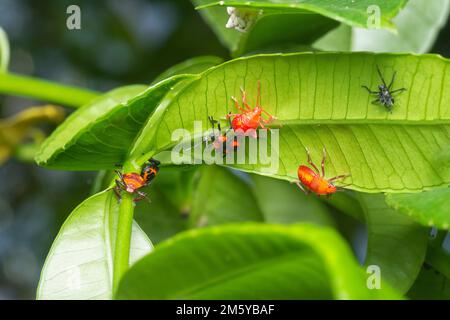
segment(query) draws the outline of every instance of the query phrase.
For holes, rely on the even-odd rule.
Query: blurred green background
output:
[[[39,1],[25,0],[0,0],[0,25],[8,34],[11,46],[10,71],[72,85],[103,91],[122,85],[136,83],[149,83],[161,72],[169,67],[186,59],[201,55],[216,55],[228,60],[229,54],[187,0],[70,1],[54,0]],[[0,299],[34,299],[40,271],[49,248],[61,225],[73,208],[89,195],[96,173],[84,172],[50,171],[13,158],[0,167]],[[40,102],[9,96],[0,96],[0,118],[6,118]],[[66,7],[75,3],[81,7],[82,30],[67,30],[66,25]],[[446,25],[431,52],[450,57],[450,25]],[[54,128],[49,125],[42,127],[48,133]]]

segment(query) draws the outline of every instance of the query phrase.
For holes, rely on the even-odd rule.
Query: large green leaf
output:
[[[37,293],[37,299],[110,299],[112,294],[113,252],[115,235],[117,227],[118,209],[117,201],[112,191],[105,191],[90,197],[74,209],[61,228],[54,242],[46,259],[41,275]],[[152,244],[136,223],[134,223],[132,232],[130,258],[131,264],[152,250]]]
[[[326,226],[333,226],[334,222],[330,216],[327,207],[315,197],[305,195],[297,186],[281,180],[273,179],[259,175],[252,175],[252,180],[254,183],[254,194],[263,213],[265,222],[270,223],[281,223],[286,224],[302,222],[308,222]]]
[[[430,266],[427,265],[423,267],[413,286],[408,293],[408,298],[416,300],[450,300],[450,288],[449,284],[450,280],[443,274],[439,272]]]
[[[246,88],[251,105],[255,103],[257,81],[261,82],[263,107],[269,112],[277,116],[280,124],[278,157],[280,163],[278,169],[268,173],[268,166],[246,164],[233,166],[239,169],[292,181],[296,180],[298,164],[306,163],[306,147],[310,148],[314,162],[320,162],[323,147],[328,151],[327,176],[350,173],[351,177],[345,181],[350,189],[369,192],[410,192],[439,187],[450,183],[450,168],[443,156],[450,141],[450,112],[448,106],[450,102],[450,73],[446,72],[449,61],[439,56],[427,55],[348,53],[302,53],[298,54],[286,54],[260,55],[237,59],[208,70],[195,78],[187,85],[177,86],[168,94],[143,129],[131,151],[129,160],[142,163],[146,160],[147,154],[170,149],[177,143],[171,140],[173,130],[182,128],[194,133],[194,120],[203,122],[204,131],[210,127],[206,117],[222,118],[235,108],[230,97],[239,95],[239,86]],[[377,64],[389,80],[394,70],[398,72],[396,87],[405,87],[409,90],[397,98],[392,114],[383,107],[371,104],[372,97],[360,86],[367,85],[373,88],[380,83],[376,68]],[[271,128],[279,127],[276,123]]]
[[[224,45],[228,47],[234,56],[238,56],[242,54],[254,51],[269,50],[277,49],[281,46],[288,44],[310,44],[328,31],[337,26],[337,22],[321,15],[310,12],[286,10],[287,4],[282,8],[277,8],[261,11],[257,8],[254,8],[254,20],[250,28],[244,32],[233,29],[229,29],[225,27],[229,18],[229,16],[225,7],[209,7],[199,11],[202,16],[215,32]],[[198,6],[204,5],[215,2],[210,0],[193,0],[194,4]]]
[[[188,229],[188,222],[187,218],[172,202],[158,186],[152,186],[150,194],[152,203],[142,202],[135,208],[134,215],[135,219],[142,229],[149,237],[154,244],[158,244],[162,241],[167,239],[182,231]]]
[[[222,6],[224,10],[225,6],[240,7],[258,10],[262,9],[265,10],[281,10],[285,12],[303,12],[308,11],[322,15],[349,25],[367,28],[369,16],[373,13],[369,9],[377,6],[380,12],[380,28],[395,29],[391,21],[406,4],[408,0],[392,0],[388,1],[382,0],[306,0],[301,1],[297,0],[285,0],[281,1],[275,0],[225,0],[221,1],[213,0],[204,0],[203,4],[200,8],[215,6]]]
[[[387,194],[386,199],[387,203],[398,211],[406,215],[425,226],[434,226],[443,229],[448,229],[450,222],[450,188],[441,189],[415,194]]]
[[[342,25],[329,33],[314,43],[314,47],[322,50],[337,51],[360,51],[383,52],[405,52],[424,53],[430,50],[441,29],[444,27],[449,14],[450,4],[450,0],[438,0],[434,1],[424,0],[410,0],[403,10],[393,20],[398,29],[396,33],[385,30],[375,29],[352,28],[346,25]]]
[[[168,168],[163,168],[159,173],[157,178],[153,182],[150,190],[144,190],[149,196],[152,202],[142,201],[135,208],[135,219],[150,238],[153,243],[156,244],[188,228],[188,215],[191,209],[190,198],[189,194],[182,198],[182,193],[187,192],[184,184],[188,181],[179,181],[179,178],[184,176],[182,169],[175,171]]]
[[[190,217],[190,225],[200,227],[234,222],[253,221],[263,221],[263,215],[257,203],[250,186],[228,169],[223,167],[204,165],[200,171],[200,177],[198,182],[195,187],[192,210]]]
[[[408,293],[408,296],[413,299],[441,299],[450,300],[450,286],[448,285],[450,277],[450,253],[443,247],[441,242],[446,237],[439,237],[431,241],[427,251],[426,263],[424,265],[414,285]]]
[[[327,198],[322,198],[322,200],[341,212],[346,214],[358,221],[364,222],[365,218],[363,209],[362,209],[358,195],[358,193],[353,191],[346,190],[343,192],[339,192],[332,195],[334,196]]]
[[[387,286],[378,290],[369,290],[366,285],[366,275],[355,260],[350,249],[340,236],[332,230],[311,225],[295,225],[289,226],[248,224],[204,228],[183,233],[156,247],[154,251],[134,265],[123,277],[116,296],[119,299],[283,299],[330,299],[372,299],[376,298],[395,299],[400,297]]]
[[[163,80],[176,75],[187,74],[196,74],[208,69],[209,68],[219,64],[223,62],[222,58],[214,56],[198,56],[200,57],[195,57],[184,61],[171,67],[156,77],[152,84],[155,84]]]
[[[352,34],[352,47],[353,51],[392,52],[406,52],[423,53],[428,52],[431,48],[440,31],[445,25],[449,14],[450,4],[450,0],[436,0],[432,1],[426,0],[410,0],[406,6],[393,21],[397,27],[398,32],[394,33],[384,30],[371,30],[354,28]]]
[[[364,211],[368,234],[368,243],[365,264],[378,266],[381,270],[382,286],[386,283],[390,284],[400,292],[405,293],[410,289],[419,273],[425,258],[428,238],[427,230],[408,217],[403,215],[388,207],[385,202],[383,195],[370,195],[360,193],[359,198]]]
[[[188,75],[180,75],[162,81],[150,87],[142,85],[135,85],[118,88],[103,95],[77,110],[60,125],[44,143],[36,157],[36,161],[40,165],[52,168],[76,170],[91,170],[113,168],[115,164],[123,163],[130,145],[150,114],[173,85],[190,76]]]

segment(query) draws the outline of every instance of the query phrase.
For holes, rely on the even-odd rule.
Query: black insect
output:
[[[382,81],[382,84],[378,85],[378,91],[373,91],[365,85],[361,86],[366,89],[369,93],[375,95],[377,98],[371,102],[374,104],[380,104],[387,108],[391,113],[395,102],[393,95],[394,94],[403,92],[407,90],[406,88],[403,88],[392,90],[392,87],[394,83],[396,75],[396,72],[394,72],[392,79],[389,85],[387,85],[384,79],[378,66],[377,65],[377,70],[380,77]]]
[[[209,120],[212,126],[213,131],[211,135],[204,138],[204,143],[208,143],[210,140],[215,150],[219,150],[225,147],[223,154],[224,158],[228,152],[231,146],[236,151],[239,146],[239,144],[235,136],[230,144],[228,133],[231,129],[232,131],[231,124],[231,120],[229,120],[230,126],[225,133],[222,133],[222,129],[219,121],[215,120],[212,116],[208,116],[208,120]],[[215,131],[215,125],[217,125],[218,135]]]

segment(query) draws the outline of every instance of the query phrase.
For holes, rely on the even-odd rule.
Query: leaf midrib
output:
[[[419,125],[450,125],[450,119],[415,120],[397,119],[369,119],[364,119],[301,119],[283,120],[279,120],[269,125],[266,125],[266,127],[275,128],[279,127],[279,124],[286,125],[328,125],[326,124],[335,125],[368,125],[372,124],[379,125],[412,125],[410,126]]]

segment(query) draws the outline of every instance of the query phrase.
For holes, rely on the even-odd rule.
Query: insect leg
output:
[[[208,118],[210,122],[211,123],[213,136],[215,136],[215,124],[219,122],[212,117],[213,116],[208,116]],[[219,128],[219,132],[220,130],[220,124],[218,124]]]
[[[229,126],[229,129],[233,128],[232,127],[232,123],[230,117],[227,117]]]
[[[248,110],[243,109],[239,104],[238,100],[234,97],[231,97],[235,104],[235,108],[240,111],[242,112],[246,112]]]
[[[264,120],[265,122],[266,123],[270,123],[275,120],[277,119],[277,118],[269,113],[263,109],[262,108],[262,112],[266,114],[266,115],[270,117],[269,118],[268,120]]]
[[[115,170],[116,173],[119,177],[121,181],[123,181],[123,177],[122,173],[118,170]]]
[[[348,183],[340,186],[336,186],[337,190],[340,191],[345,191],[344,187],[345,188],[351,185],[351,183]]]
[[[379,76],[383,83],[385,87],[387,87],[386,83],[380,70],[378,65],[375,67],[377,67],[377,71],[379,75]]]
[[[212,116],[208,116],[208,119],[212,127],[214,128],[214,126],[218,121],[213,118]]]
[[[340,179],[344,179],[352,175],[348,174],[344,174],[346,175],[342,175],[336,176],[332,178],[328,179],[328,182],[332,182]]]
[[[117,186],[116,185],[113,189],[113,190],[115,194],[119,201],[120,199],[121,201],[121,196],[119,187]]]
[[[378,92],[374,91],[371,90],[371,89],[364,85],[361,86],[361,87],[366,89],[370,94],[378,94]]]
[[[391,94],[403,92],[408,90],[405,88],[399,88],[401,89],[397,89],[390,92]]]
[[[230,117],[233,117],[241,115],[239,114],[232,114],[231,112],[227,114],[226,117],[228,119],[230,119]]]
[[[134,198],[133,201],[134,203],[135,201],[135,203],[140,201],[144,199],[144,197],[140,196],[138,196]]]
[[[326,151],[324,147],[323,149],[323,155],[321,165],[322,173],[322,177],[325,177],[325,165],[326,155]]]
[[[316,165],[312,162],[309,150],[308,148],[305,148],[307,153],[308,160],[307,160],[309,164],[313,167],[318,174],[319,174],[319,170]]]
[[[306,194],[304,195],[308,195],[309,194],[309,190],[307,190],[302,186],[300,182],[296,182],[296,185]]]
[[[139,201],[143,199],[146,199],[150,204],[151,202],[151,201],[145,192],[140,191],[136,191],[136,193],[140,196],[134,199],[135,202]]]
[[[115,179],[117,180],[115,180],[116,186],[116,187],[120,189],[121,190],[126,190],[126,186],[124,182],[120,180]]]
[[[395,78],[397,73],[396,70],[393,74],[392,80],[391,81],[388,87],[389,91],[390,90],[395,80]]]
[[[377,105],[379,102],[380,104],[380,100],[378,99],[373,100],[371,103]]]
[[[242,95],[242,102],[243,104],[247,110],[242,110],[245,112],[250,111],[253,109],[248,105],[247,100],[246,93],[244,89],[242,87],[240,88]]]

